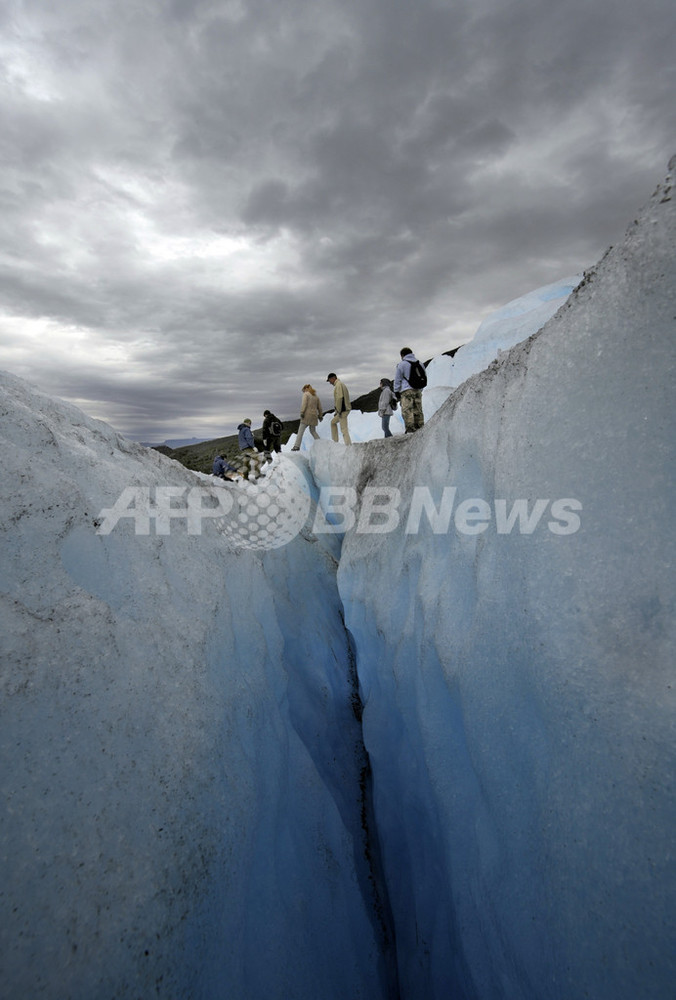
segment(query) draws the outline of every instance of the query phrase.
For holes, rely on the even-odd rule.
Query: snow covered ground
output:
[[[570,281],[509,304],[453,362],[432,362],[429,420],[419,433],[383,441],[377,416],[351,416],[354,448],[318,441],[305,454],[280,456],[257,485],[215,483],[120,437],[104,425],[4,373],[0,377],[3,451],[0,616],[2,643],[0,883],[0,971],[4,996],[213,998],[469,1000],[668,1000],[675,977],[673,586],[673,339],[676,310],[676,228],[669,176],[620,245],[570,295]],[[488,343],[487,368],[471,356]],[[275,536],[297,518],[289,541]]]
[[[348,416],[348,423],[351,440],[355,443],[366,441],[383,436],[381,419],[376,412],[363,412],[354,409]],[[404,435],[404,426],[399,406],[390,419],[390,429],[393,436]],[[333,413],[326,414],[316,429],[321,440],[331,440],[331,434],[330,423]],[[317,391],[323,407],[333,407],[333,388],[328,384],[325,390],[320,387]],[[314,440],[306,428],[301,444],[301,452],[308,453],[314,445]],[[289,454],[295,442],[295,435],[292,435],[288,442],[282,446],[282,453]],[[339,439],[342,444],[342,435],[339,428]]]
[[[460,347],[453,357],[442,355],[431,360],[427,370],[428,385],[424,393],[424,418],[429,419],[455,388],[459,386],[471,376],[485,369],[505,351],[536,333],[565,303],[572,291],[583,277],[579,274],[533,291],[514,300],[492,314],[480,325],[471,341]]]

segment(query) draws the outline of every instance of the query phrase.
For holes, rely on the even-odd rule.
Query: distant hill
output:
[[[176,439],[172,439],[166,440],[160,444],[155,444],[148,442],[141,442],[144,446],[153,448],[157,450],[168,448],[168,449],[172,450],[183,447],[186,447],[204,442],[209,439],[193,437],[192,438]]]
[[[165,451],[163,447],[157,448],[191,470],[207,473],[211,473],[214,457],[219,454],[231,462],[239,456],[238,438],[237,434],[231,435],[201,442]],[[291,435],[297,432],[300,421],[298,419],[283,422],[282,444],[286,443]],[[262,427],[253,429],[254,439],[257,447],[262,450]]]

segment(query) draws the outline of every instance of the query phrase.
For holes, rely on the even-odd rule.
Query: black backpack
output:
[[[269,436],[276,437],[281,436],[283,429],[282,423],[276,418],[271,420],[269,427],[269,431],[268,429]]]
[[[427,378],[425,369],[421,362],[417,360],[409,362],[410,370],[407,380],[412,389],[424,389],[427,385]]]

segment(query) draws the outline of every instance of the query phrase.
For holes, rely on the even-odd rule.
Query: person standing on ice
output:
[[[405,433],[411,433],[416,431],[424,425],[424,418],[422,404],[422,390],[427,381],[423,366],[417,359],[409,347],[404,347],[400,352],[401,361],[397,365],[394,382],[394,392],[401,401],[401,411],[405,426]]]
[[[263,414],[264,420],[262,428],[263,446],[266,451],[279,453],[281,450],[281,436],[283,428],[282,422],[270,411],[266,409]]]
[[[334,442],[338,442],[338,425],[340,424],[343,439],[346,445],[352,444],[348,428],[348,415],[351,409],[351,404],[348,390],[342,381],[340,381],[335,373],[329,373],[326,380],[332,384],[334,391],[334,404],[335,412],[330,424],[332,439]]]
[[[388,378],[381,378],[380,383],[381,391],[378,404],[378,414],[381,418],[381,424],[385,437],[393,436],[389,428],[390,419],[397,404],[397,400],[392,388],[392,384]]]
[[[251,419],[246,418],[238,426],[238,443],[243,469],[243,478],[248,479],[251,473],[255,479],[258,472],[259,465],[258,454],[255,447],[253,434],[251,430]]]
[[[302,398],[300,414],[300,423],[292,451],[299,451],[301,442],[305,431],[308,427],[313,438],[320,439],[316,427],[323,417],[323,412],[320,400],[315,390],[311,384],[305,384],[302,388]]]

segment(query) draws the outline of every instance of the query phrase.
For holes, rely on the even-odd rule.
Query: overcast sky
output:
[[[488,313],[522,294],[591,266],[616,242],[663,177],[676,145],[676,9],[673,0],[201,0],[6,0],[0,9],[0,365],[140,440],[228,435],[245,415],[259,425],[266,406],[282,417],[298,416],[301,386],[309,380],[329,406],[328,370],[339,372],[355,396],[391,376],[401,347],[409,344],[423,360],[466,341]]]

